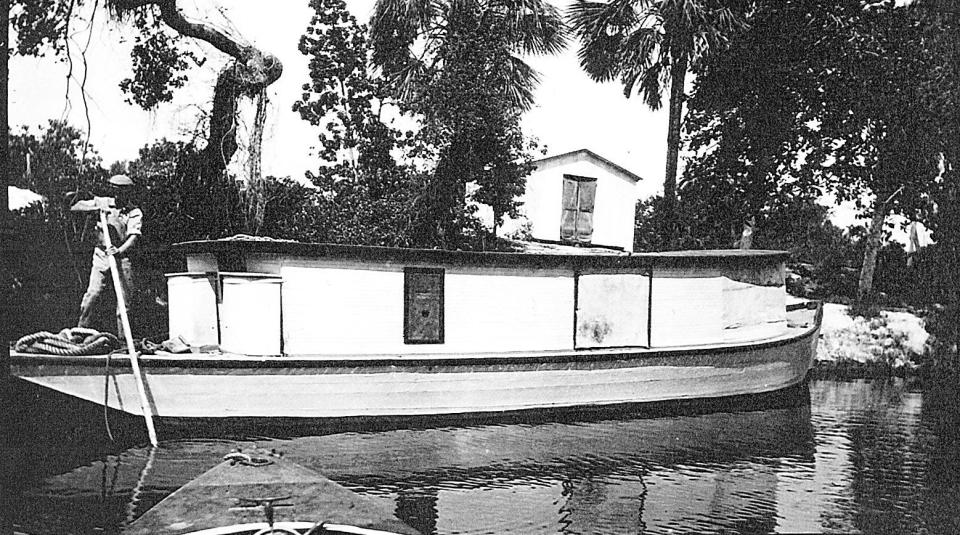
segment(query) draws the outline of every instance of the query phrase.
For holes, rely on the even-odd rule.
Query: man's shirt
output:
[[[114,198],[108,197],[95,197],[91,200],[80,200],[71,207],[72,211],[90,211],[101,210],[106,213],[107,225],[110,231],[111,244],[118,247],[131,235],[142,235],[143,211],[135,207],[129,210],[123,210],[116,208]],[[103,245],[102,231],[99,224],[97,224],[98,234],[98,247]]]

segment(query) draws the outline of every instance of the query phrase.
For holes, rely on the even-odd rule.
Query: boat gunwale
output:
[[[455,266],[482,266],[589,269],[594,268],[632,268],[651,269],[655,267],[725,267],[731,265],[753,264],[757,261],[787,261],[790,253],[786,251],[753,249],[749,250],[728,249],[609,254],[554,254],[542,253],[462,251],[314,243],[267,239],[224,239],[181,242],[170,246],[170,250],[185,254],[277,254],[300,257],[386,262],[398,262]]]
[[[504,352],[500,353],[444,353],[430,354],[420,353],[404,355],[393,354],[331,355],[290,355],[256,356],[228,353],[203,353],[152,355],[140,355],[140,367],[153,368],[342,368],[408,367],[537,364],[592,363],[688,356],[706,353],[719,354],[753,350],[763,350],[792,344],[816,334],[822,326],[823,304],[819,302],[815,302],[814,319],[807,327],[787,327],[800,332],[788,332],[777,336],[754,341],[744,341],[686,346],[649,348],[630,346],[603,348]],[[15,352],[11,349],[10,364],[71,365],[106,365],[108,358],[111,366],[130,367],[130,360],[126,354],[73,356]]]

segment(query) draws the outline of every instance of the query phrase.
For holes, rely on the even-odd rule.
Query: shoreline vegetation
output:
[[[849,315],[849,306],[835,303],[824,303],[824,316],[814,365],[810,373],[812,378],[831,379],[866,378],[911,377],[920,375],[922,358],[930,351],[929,336],[924,327],[925,317],[903,310],[883,310],[871,318]]]

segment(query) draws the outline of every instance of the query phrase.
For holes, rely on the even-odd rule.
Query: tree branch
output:
[[[205,41],[224,53],[236,59],[253,70],[263,69],[264,78],[258,82],[264,87],[277,80],[282,72],[282,66],[277,58],[271,55],[262,53],[254,47],[242,44],[213,26],[199,22],[190,21],[183,14],[177,4],[177,0],[111,0],[112,7],[122,12],[151,5],[158,6],[160,13],[161,19],[171,28],[181,35]],[[262,63],[261,65],[252,65],[251,62]]]
[[[186,19],[177,6],[176,0],[151,0],[160,8],[161,16],[165,23],[182,35],[202,40],[209,43],[219,50],[243,62],[249,60],[257,51],[252,47],[242,45],[225,34],[214,28],[205,24],[192,22]],[[129,1],[146,1],[144,0],[125,0]]]

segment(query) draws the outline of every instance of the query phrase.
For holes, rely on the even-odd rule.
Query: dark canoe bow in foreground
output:
[[[359,495],[300,465],[276,456],[256,454],[232,454],[225,461],[186,484],[150,509],[123,531],[127,534],[216,535],[278,534],[291,535],[313,534],[396,535],[420,535],[417,531],[403,523],[395,517],[389,504]]]
[[[318,245],[252,240],[224,240],[184,244],[188,272],[169,275],[170,333],[197,347],[215,347],[214,351],[142,356],[150,411],[160,419],[225,418],[305,418],[400,417],[594,407],[757,394],[786,388],[802,382],[813,361],[822,315],[818,305],[787,311],[784,281],[785,253],[765,251],[707,251],[628,255],[565,255],[449,252]],[[11,373],[33,383],[132,414],[142,414],[127,356],[114,355],[106,377],[107,356],[62,357],[14,352]]]

